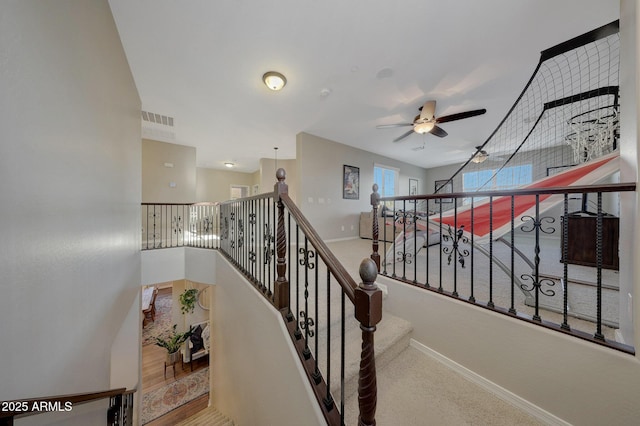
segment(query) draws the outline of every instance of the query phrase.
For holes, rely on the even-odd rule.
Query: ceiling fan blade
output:
[[[454,114],[438,117],[436,120],[437,123],[441,123],[453,121],[472,117],[480,115],[486,113],[486,109],[479,109],[477,110],[473,110]]]
[[[398,123],[396,124],[379,125],[375,127],[378,129],[392,128],[399,127],[411,126],[414,124],[412,123]]]
[[[394,139],[393,142],[398,142],[407,137],[413,133],[414,133],[414,131],[413,129],[408,131],[402,135]]]
[[[439,137],[444,137],[448,135],[448,134],[445,130],[440,127],[436,125],[435,124],[433,128],[429,133]]]
[[[420,116],[420,120],[426,121],[430,120],[434,118],[435,111],[436,101],[430,100],[432,101],[426,101],[424,105],[420,108],[421,112]]]

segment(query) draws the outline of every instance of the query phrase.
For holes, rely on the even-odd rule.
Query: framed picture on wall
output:
[[[447,180],[435,180],[435,191],[441,190],[437,193],[444,194],[449,193],[453,193],[452,182]],[[454,198],[442,198],[440,199],[435,199],[435,204],[446,203],[452,203]]]
[[[343,199],[359,199],[359,167],[344,165],[343,168]]]
[[[418,195],[418,180],[416,179],[409,178],[409,196]],[[417,200],[411,200],[410,202],[415,204]]]

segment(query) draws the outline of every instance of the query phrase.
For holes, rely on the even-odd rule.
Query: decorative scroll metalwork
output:
[[[227,216],[226,215],[223,219],[222,224],[221,235],[221,239],[224,240],[228,239],[229,233],[229,221]]]
[[[406,253],[406,239],[404,242],[405,248],[405,250],[397,251],[396,254],[396,261],[398,262],[402,262],[406,264],[411,264],[413,256],[412,253]]]
[[[302,330],[306,330],[309,337],[314,337],[315,333],[313,329],[312,329],[315,325],[314,319],[312,317],[308,317],[306,312],[304,311],[300,311],[300,318],[302,318],[299,323]]]
[[[177,235],[182,234],[183,230],[183,220],[181,216],[177,215],[178,216],[173,216],[172,221],[172,229],[173,233]]]
[[[235,240],[234,235],[235,225],[235,212],[231,211],[233,212],[230,212],[230,220],[229,235],[230,247],[231,249],[235,249]]]
[[[273,243],[274,245],[274,238],[273,233],[269,224],[265,224],[264,227],[263,242],[264,240],[264,254],[263,258],[264,260],[264,264],[269,264],[273,258],[274,252]]]
[[[251,263],[255,263],[257,256],[254,243],[255,239],[255,234],[254,230],[256,223],[256,213],[249,213],[250,245],[250,249],[248,253],[248,259]]]
[[[239,248],[243,247],[244,243],[244,221],[241,217],[238,220],[238,235],[237,239],[238,247]]]
[[[454,256],[457,256],[457,260],[460,264],[462,268],[465,268],[465,257],[470,256],[470,250],[461,248],[459,244],[469,244],[469,239],[464,234],[464,225],[463,225],[454,233],[450,225],[447,229],[448,235],[444,234],[442,236],[442,241],[447,242],[452,241],[452,246],[443,245],[442,252],[447,255],[447,265],[450,265]]]
[[[299,260],[299,264],[306,267],[310,269],[314,269],[315,267],[315,262],[313,262],[314,257],[315,259],[315,254],[312,250],[308,250],[304,248],[300,248],[299,251],[300,256],[301,254],[301,259]],[[308,295],[306,291],[305,292],[305,297]]]
[[[532,232],[537,229],[541,232],[548,234],[553,234],[556,230],[553,228],[543,228],[543,223],[551,224],[555,223],[555,218],[551,217],[543,217],[537,220],[533,216],[522,216],[521,221],[524,222],[530,221],[530,223],[526,224],[521,227],[521,232]]]
[[[520,287],[525,291],[531,291],[535,290],[546,296],[552,297],[555,296],[555,291],[552,289],[543,290],[542,286],[546,284],[550,287],[555,286],[555,281],[546,278],[540,279],[536,279],[533,275],[529,274],[522,274],[520,278],[524,281],[531,281],[531,285],[529,286],[523,283]]]

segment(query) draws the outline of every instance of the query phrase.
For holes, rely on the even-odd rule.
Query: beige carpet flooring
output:
[[[468,425],[485,426],[539,425],[543,424],[534,418],[476,385],[437,361],[410,347],[403,352],[384,368],[378,371],[378,400],[376,419],[378,425],[411,426],[459,426]],[[358,410],[357,395],[353,395],[346,403],[345,423],[349,425],[357,425]]]

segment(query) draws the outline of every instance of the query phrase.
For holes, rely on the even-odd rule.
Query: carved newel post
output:
[[[278,181],[274,186],[274,199],[277,200],[277,206],[276,243],[276,250],[277,262],[276,266],[277,276],[276,282],[274,286],[273,303],[278,310],[289,310],[289,283],[286,277],[286,235],[284,215],[284,205],[280,196],[288,193],[288,186],[285,182],[286,174],[285,169],[279,168],[276,173],[276,177]]]
[[[370,257],[375,262],[378,273],[380,270],[380,256],[378,252],[379,246],[379,235],[378,214],[379,202],[380,196],[378,192],[378,185],[374,183],[372,187],[373,191],[371,195],[370,200],[372,207],[372,212],[373,216],[372,223],[372,238],[373,242],[372,245],[373,251]]]
[[[376,265],[372,259],[364,258],[360,265],[359,271],[362,281],[355,291],[355,317],[359,321],[362,332],[362,342],[361,357],[358,386],[359,415],[358,426],[375,426],[375,414],[377,403],[377,387],[374,345],[374,334],[377,324],[382,320],[382,291],[376,286],[377,269]]]

